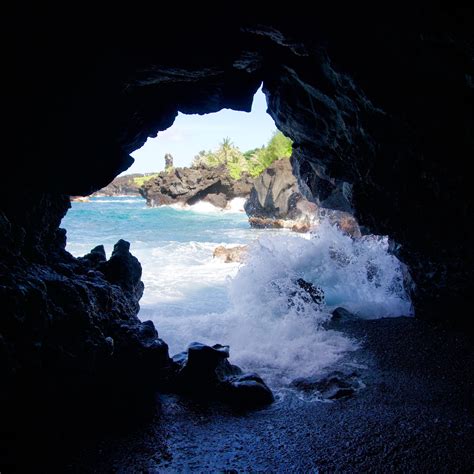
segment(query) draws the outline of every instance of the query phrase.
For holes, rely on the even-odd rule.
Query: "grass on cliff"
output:
[[[152,173],[150,174],[149,174],[133,178],[133,182],[136,186],[140,187],[142,186],[148,181],[154,178],[158,177],[159,173]]]
[[[197,167],[202,164],[212,167],[223,165],[227,167],[230,176],[234,179],[239,179],[244,172],[253,177],[258,176],[276,160],[283,158],[289,158],[292,153],[292,141],[283,135],[280,131],[276,131],[271,138],[266,146],[247,151],[243,153],[231,142],[230,138],[225,138],[220,145],[215,151],[201,151],[194,159],[192,166]]]

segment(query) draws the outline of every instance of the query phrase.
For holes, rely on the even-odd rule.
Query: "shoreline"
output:
[[[291,391],[269,408],[250,412],[237,412],[219,405],[201,404],[171,395],[159,395],[150,419],[134,428],[104,434],[93,442],[94,446],[82,449],[69,459],[67,471],[101,472],[112,469],[120,472],[132,470],[149,472],[216,471],[234,470],[239,471],[310,472],[468,472],[474,465],[474,405],[472,395],[473,374],[469,370],[474,360],[474,351],[469,337],[410,317],[343,322],[340,328],[344,333],[361,341],[361,347],[344,358],[355,364],[365,387],[351,398],[330,402],[306,402]]]

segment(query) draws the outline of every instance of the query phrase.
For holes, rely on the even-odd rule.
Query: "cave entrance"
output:
[[[130,240],[132,252],[142,264],[145,288],[139,316],[142,320],[152,320],[173,354],[183,351],[192,342],[230,344],[233,361],[247,369],[256,370],[273,384],[288,383],[297,376],[309,375],[337,360],[353,343],[338,333],[324,331],[323,324],[335,308],[342,306],[365,317],[395,316],[410,313],[410,301],[403,292],[403,276],[398,260],[388,253],[388,239],[362,235],[352,221],[339,220],[339,226],[331,225],[330,219],[320,224],[317,205],[302,198],[290,165],[291,142],[278,131],[266,110],[265,95],[258,91],[251,115],[227,110],[203,117],[179,115],[173,126],[135,152],[135,164],[112,183],[85,202],[76,202],[62,223],[68,232],[68,250],[78,257],[102,243],[108,255],[117,239]],[[309,284],[322,289],[325,295],[325,306],[305,295]],[[252,203],[253,221],[243,211],[244,200],[249,196]],[[319,225],[316,235],[309,235],[310,225]],[[307,224],[308,215],[315,219]]]

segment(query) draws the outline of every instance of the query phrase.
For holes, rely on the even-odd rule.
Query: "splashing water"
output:
[[[142,263],[145,292],[141,305],[140,318],[154,321],[162,338],[169,344],[171,354],[181,351],[192,341],[227,344],[231,345],[231,361],[245,369],[258,371],[274,388],[283,385],[298,377],[312,375],[336,361],[346,352],[357,347],[355,343],[339,332],[324,329],[322,325],[330,316],[330,311],[340,305],[362,318],[376,318],[412,314],[411,304],[403,286],[403,276],[400,262],[388,252],[388,238],[369,235],[355,241],[327,223],[322,223],[314,235],[298,235],[285,230],[249,230],[245,214],[210,212],[206,209],[180,210],[166,208],[146,209],[142,200],[133,201],[110,198],[107,202],[75,203],[63,222],[68,231],[68,250],[80,256],[99,243],[105,243],[107,252],[120,237],[131,241],[132,251]],[[225,263],[212,257],[216,245],[239,245],[250,244],[250,251],[245,264]],[[305,296],[296,282],[300,278],[324,289],[326,306],[317,306]]]

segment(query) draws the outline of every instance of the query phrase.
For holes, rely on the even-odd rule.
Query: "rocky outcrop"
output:
[[[85,391],[93,389],[97,406],[102,395],[118,397],[132,387],[136,390],[155,388],[160,379],[155,374],[169,366],[168,347],[160,338],[151,321],[142,322],[138,319],[139,303],[144,288],[141,279],[141,265],[131,253],[129,243],[120,239],[115,246],[111,256],[107,261],[103,246],[96,247],[84,257],[76,259],[65,250],[65,231],[59,228],[59,224],[70,205],[68,197],[48,194],[23,195],[21,201],[13,202],[0,213],[0,225],[3,237],[0,247],[0,296],[2,307],[0,322],[0,377],[2,384],[0,395],[0,408],[4,430],[15,427],[23,415],[14,408],[22,405],[21,401],[35,393],[34,406],[52,403],[58,399],[67,404],[74,398],[90,400]]]
[[[272,392],[258,374],[252,373],[244,374],[242,370],[228,361],[230,347],[217,344],[211,347],[200,343],[191,343],[186,351],[173,356],[173,361],[176,366],[176,373],[171,382],[171,386],[180,393],[207,400],[212,399],[217,399],[241,408],[252,408],[272,403],[274,399]]]
[[[319,208],[318,216],[320,220],[325,220],[338,228],[343,233],[355,238],[361,237],[363,232],[354,216],[347,212],[335,210],[324,208]]]
[[[151,207],[174,204],[192,205],[199,201],[204,201],[220,208],[225,208],[230,200],[237,197],[248,197],[254,180],[248,175],[243,175],[238,181],[231,178],[225,166],[211,167],[201,165],[193,168],[178,168],[160,173],[157,177],[146,182],[140,190],[141,195],[146,199],[147,205]]]
[[[139,190],[142,184],[142,180],[148,177],[156,175],[152,173],[142,174],[136,173],[131,175],[120,176],[114,179],[111,183],[91,195],[94,196],[121,196],[125,195],[136,196],[140,196]],[[138,182],[135,180],[139,178]]]
[[[307,395],[312,395],[321,399],[332,400],[334,401],[351,397],[358,391],[364,387],[364,385],[357,372],[342,371],[341,370],[330,372],[331,373],[309,378],[300,378],[293,381],[291,386]]]
[[[281,159],[274,162],[256,179],[249,198],[245,204],[245,210],[249,218],[249,222],[253,227],[264,228],[268,227],[281,228],[288,228],[300,232],[307,232],[311,227],[316,217],[317,206],[303,197],[299,190],[298,184],[292,170],[289,159]]]
[[[236,246],[230,247],[222,246],[218,246],[214,249],[213,256],[214,258],[218,258],[222,260],[226,263],[233,263],[237,262],[239,263],[243,262],[248,252],[248,248],[247,244],[242,246]]]

